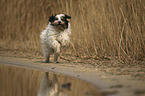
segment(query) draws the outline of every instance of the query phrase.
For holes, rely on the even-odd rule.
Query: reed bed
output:
[[[48,18],[53,14],[64,13],[72,16],[71,23],[72,33],[71,38],[72,42],[67,50],[68,54],[72,55],[83,56],[87,56],[92,58],[105,56],[108,57],[112,57],[122,62],[134,62],[139,60],[143,61],[145,57],[145,1],[143,0],[52,0],[1,0],[0,3],[0,21],[1,19],[0,26],[0,47],[5,48],[13,49],[35,53],[42,55],[41,43],[40,42],[40,36],[39,38],[41,32],[45,27],[48,23]],[[62,52],[66,50],[65,48]]]

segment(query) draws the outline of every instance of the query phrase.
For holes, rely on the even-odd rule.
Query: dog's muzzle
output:
[[[58,24],[56,26],[60,29],[65,28],[65,24],[61,24],[63,23],[60,21],[58,21]]]

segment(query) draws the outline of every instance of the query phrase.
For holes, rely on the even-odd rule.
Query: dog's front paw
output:
[[[68,46],[69,45],[69,41],[65,40],[62,41],[62,46]]]
[[[54,61],[54,63],[61,63],[58,61]]]

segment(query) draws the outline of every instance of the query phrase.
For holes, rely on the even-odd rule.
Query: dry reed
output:
[[[0,33],[1,31],[0,38],[0,47],[7,48],[17,49],[22,50],[38,53],[42,55],[40,40],[39,36],[41,31],[43,30],[48,23],[48,17],[52,14],[64,13],[72,16],[71,24],[72,32],[72,42],[68,51],[70,51],[70,56],[73,52],[78,55],[86,55],[90,57],[109,56],[116,58],[121,61],[126,62],[132,62],[138,60],[143,60],[145,56],[145,31],[144,33],[145,27],[145,1],[143,0],[84,0],[27,0],[12,0],[14,1],[6,0],[1,0],[0,3],[0,21],[1,19],[0,26]]]

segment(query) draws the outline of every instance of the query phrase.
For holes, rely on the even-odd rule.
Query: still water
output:
[[[84,81],[79,79],[68,76],[62,74],[51,72],[46,71],[38,69],[28,68],[20,67],[16,66],[12,66],[3,64],[0,64],[0,96],[102,96],[95,86],[92,85],[87,82]]]

